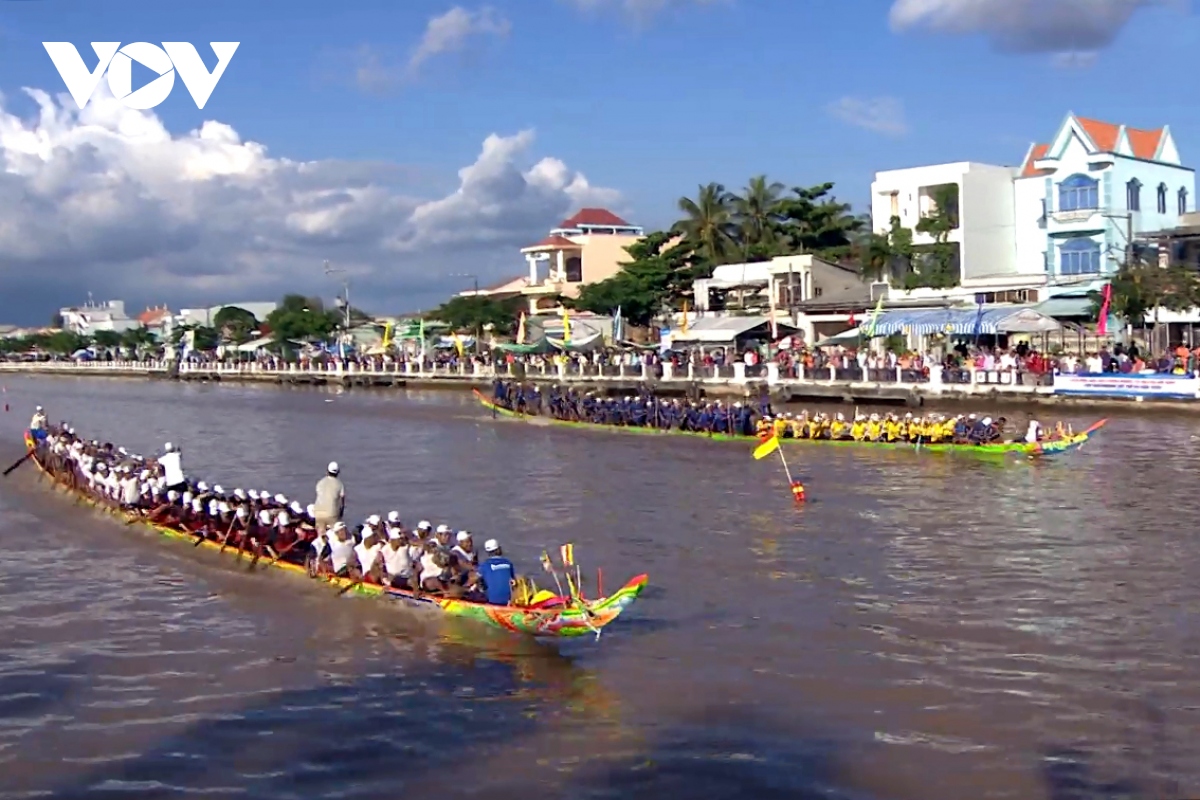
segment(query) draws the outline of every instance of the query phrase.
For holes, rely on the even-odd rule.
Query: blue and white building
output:
[[[1049,141],[1032,144],[1018,168],[1002,167],[968,162],[880,172],[872,186],[872,227],[879,233],[887,232],[894,216],[912,230],[931,209],[930,200],[939,186],[953,182],[959,189],[959,227],[949,239],[959,247],[960,287],[949,290],[917,290],[905,295],[911,299],[968,300],[984,294],[989,302],[1036,303],[1058,295],[1081,296],[1117,270],[1140,235],[1178,226],[1182,215],[1195,210],[1195,171],[1184,165],[1168,126],[1145,130],[1068,114]],[[913,243],[925,243],[918,233]]]

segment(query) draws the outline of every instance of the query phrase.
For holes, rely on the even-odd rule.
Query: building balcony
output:
[[[1046,216],[1047,220],[1046,229],[1051,236],[1057,233],[1082,233],[1090,231],[1102,231],[1105,226],[1104,210],[1097,208],[1091,209],[1078,209],[1051,211]]]

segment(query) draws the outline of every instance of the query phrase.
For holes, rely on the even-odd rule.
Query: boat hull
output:
[[[331,576],[321,579],[340,589],[350,587],[346,593],[385,599],[416,608],[433,609],[452,617],[466,619],[513,633],[537,637],[570,638],[598,634],[636,600],[648,582],[648,575],[642,574],[631,579],[619,589],[606,597],[586,602],[584,608],[577,605],[548,609],[502,606],[440,597],[350,580]],[[97,509],[113,515],[127,522],[136,521],[164,537],[237,558],[236,551],[230,548],[223,550],[220,543],[209,539],[198,541],[196,535],[186,531],[151,522],[136,515],[114,509],[97,501],[93,498],[64,486],[69,493]],[[305,567],[286,561],[271,561],[264,558],[259,561],[260,565],[310,578]],[[43,474],[53,478],[36,456],[31,460]],[[32,439],[26,434],[25,441],[27,448],[33,449]]]
[[[1066,452],[1079,448],[1108,421],[1101,420],[1085,431],[1063,439],[1032,444],[1021,442],[1010,442],[978,445],[970,444],[936,443],[932,444],[905,442],[887,443],[846,440],[781,438],[781,442],[788,445],[800,445],[886,449],[890,451],[908,450],[921,452],[965,454],[980,457],[993,457],[1004,458],[1014,456],[1038,457]],[[541,425],[580,429],[658,436],[687,436],[715,441],[736,442],[752,444],[758,441],[756,437],[723,433],[711,433],[633,426],[620,426],[558,419],[539,415],[525,415],[498,405],[477,390],[472,391],[482,406],[497,415]]]

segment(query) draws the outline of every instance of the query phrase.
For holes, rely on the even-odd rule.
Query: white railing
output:
[[[1028,395],[1053,393],[1052,376],[1043,376],[1038,380],[1027,380],[1025,374],[1012,370],[958,370],[953,373],[934,367],[927,376],[921,371],[895,368],[851,370],[823,367],[809,370],[799,367],[794,375],[783,374],[775,363],[751,367],[741,363],[723,366],[681,365],[600,365],[583,362],[525,364],[525,378],[601,385],[634,381],[680,383],[698,382],[707,386],[744,386],[753,381],[781,387],[842,387],[858,390],[904,389],[925,394],[982,394],[996,392]],[[422,365],[407,363],[347,365],[231,363],[182,363],[178,370],[183,378],[304,383],[309,380],[340,382],[371,382],[371,378],[473,384],[514,376],[509,366],[472,363]],[[0,362],[0,372],[142,377],[170,374],[171,363],[166,361]]]

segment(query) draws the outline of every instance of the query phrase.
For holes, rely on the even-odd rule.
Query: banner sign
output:
[[[1055,374],[1054,379],[1054,394],[1124,397],[1163,397],[1197,399],[1200,395],[1200,379],[1188,375],[1103,373],[1082,374]]]

